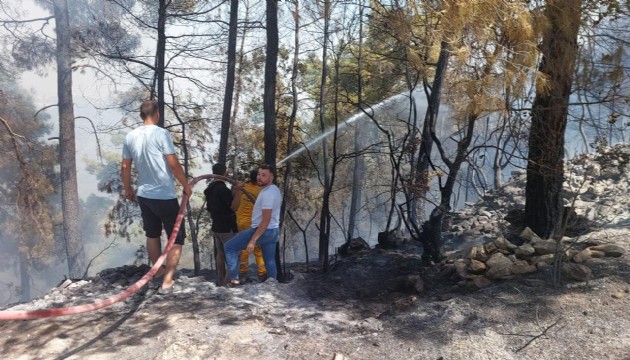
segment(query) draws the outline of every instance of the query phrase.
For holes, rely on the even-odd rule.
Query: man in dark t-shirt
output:
[[[234,236],[237,231],[237,227],[235,210],[238,209],[242,186],[238,185],[233,186],[234,193],[227,187],[224,181],[220,180],[214,180],[209,185],[204,192],[207,204],[207,210],[209,211],[212,221],[212,225],[211,229],[214,235],[215,257],[217,272],[217,285],[224,285],[226,281],[226,270],[225,261],[224,244]],[[218,163],[211,168],[214,175],[227,176],[227,170],[224,164]]]

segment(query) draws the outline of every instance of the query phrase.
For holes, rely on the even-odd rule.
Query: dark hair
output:
[[[212,166],[212,170],[213,174],[218,175],[223,175],[225,174],[227,169],[225,165],[221,163],[217,163]]]
[[[145,120],[154,116],[158,113],[158,104],[156,101],[152,100],[147,100],[142,103],[140,107],[140,116],[142,120]]]
[[[259,166],[259,170],[262,169],[269,170],[274,177],[275,178],[276,176],[276,170],[274,166],[268,164],[264,164]]]
[[[249,173],[249,180],[250,182],[255,184],[257,181],[257,177],[258,169],[252,169]]]

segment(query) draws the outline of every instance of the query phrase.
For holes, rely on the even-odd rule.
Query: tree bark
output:
[[[63,217],[63,228],[69,273],[70,278],[83,278],[86,263],[84,247],[80,230],[78,185],[77,184],[75,131],[75,118],[73,109],[71,56],[70,49],[71,38],[67,0],[54,0],[53,5],[56,25],[57,45],[56,59],[57,63],[57,73],[59,121],[61,184],[61,197]]]
[[[562,189],[564,174],[563,160],[564,156],[564,136],[567,122],[568,106],[578,48],[577,39],[581,15],[581,0],[548,0],[545,12],[548,23],[548,27],[544,33],[541,48],[542,56],[539,71],[547,77],[547,87],[538,86],[532,112],[532,121],[529,138],[529,149],[527,169],[525,224],[541,237],[562,236],[560,229],[563,214]]]
[[[219,151],[219,163],[226,164],[227,160],[228,141],[230,130],[230,117],[232,105],[235,79],[236,53],[238,22],[238,8],[239,0],[231,0],[228,40],[227,61],[227,70],[225,90],[222,117],[220,138]]]
[[[348,225],[348,230],[346,242],[349,243],[355,235],[355,229],[357,229],[357,221],[361,206],[361,199],[363,187],[363,179],[365,172],[365,163],[363,157],[360,153],[362,149],[360,126],[355,126],[354,147],[354,157],[352,187]],[[357,107],[361,110],[363,101],[362,99],[363,83],[362,79],[363,61],[362,53],[363,47],[363,15],[364,9],[363,0],[359,4],[359,24],[358,47],[357,72]]]
[[[277,0],[266,0],[266,14],[267,18],[266,25],[266,34],[267,38],[264,80],[263,108],[264,112],[264,137],[265,151],[264,155],[265,163],[275,166],[277,149],[276,138],[276,86],[277,64],[279,41],[277,11]]]
[[[326,131],[325,116],[325,95],[327,72],[327,53],[329,34],[330,0],[324,0],[324,28],[322,52],[322,65],[319,100],[319,114],[320,130],[322,134]],[[326,230],[329,226],[331,218],[330,213],[325,209],[328,209],[327,198],[325,195],[320,215],[319,234],[319,262],[327,261],[329,240],[326,235]],[[324,179],[324,193],[329,187],[330,179],[327,166],[327,159],[328,155],[327,148],[327,142],[324,138],[322,141],[322,158],[323,166],[322,171]]]
[[[297,85],[300,44],[300,23],[299,0],[294,0],[294,23],[295,27],[294,34],[294,49],[291,79],[292,109],[289,120],[286,151],[287,157],[293,150],[293,133],[297,116],[298,98],[298,89]],[[291,193],[290,185],[290,181],[292,174],[292,164],[291,159],[287,159],[284,175],[283,184],[283,188],[285,195],[282,200],[280,221],[281,227],[284,222],[288,199],[287,195]]]
[[[266,34],[267,38],[264,81],[263,107],[264,113],[264,139],[265,151],[264,153],[265,163],[275,167],[276,161],[277,146],[276,139],[276,86],[277,64],[279,41],[277,11],[277,0],[266,0]],[[280,254],[279,242],[276,248],[276,261],[278,280],[283,282],[284,276]]]
[[[165,59],[166,37],[165,31],[167,14],[167,0],[159,0],[158,15],[158,24],[157,28],[158,36],[156,54],[156,63],[157,93],[157,99],[160,116],[158,126],[164,127],[165,121],[165,92],[164,88],[165,70]]]

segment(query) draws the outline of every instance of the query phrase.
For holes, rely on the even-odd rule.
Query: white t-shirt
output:
[[[281,194],[279,188],[273,184],[262,189],[259,194],[254,205],[252,216],[252,228],[257,228],[262,221],[262,209],[271,209],[272,211],[271,221],[267,228],[272,229],[279,227],[280,212],[281,204]]]
[[[135,165],[138,173],[137,186],[138,184],[137,195],[145,198],[166,200],[173,199],[177,197],[175,189],[174,177],[165,159],[165,155],[175,154],[175,150],[171,136],[168,130],[159,127],[155,125],[142,125],[127,134],[123,146],[123,159],[131,159]]]

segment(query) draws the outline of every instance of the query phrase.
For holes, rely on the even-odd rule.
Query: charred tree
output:
[[[236,56],[236,52],[238,24],[238,8],[239,0],[231,0],[227,56],[227,71],[223,106],[219,150],[219,162],[225,164],[227,161],[228,141],[230,130],[230,117],[233,99],[235,78]]]
[[[541,237],[562,236],[559,232],[563,215],[562,188],[564,173],[563,161],[564,155],[564,138],[567,121],[568,107],[578,48],[577,40],[581,15],[581,0],[557,0],[547,2],[545,13],[548,22],[540,49],[543,56],[538,70],[545,76],[545,86],[538,86],[532,110],[532,120],[529,138],[529,148],[527,170],[525,224]]]
[[[166,35],[165,31],[166,27],[167,12],[167,8],[171,1],[165,0],[159,0],[158,14],[157,31],[158,35],[156,53],[156,59],[155,78],[157,89],[157,99],[160,116],[158,126],[164,127],[165,119],[165,92],[164,87],[165,73],[166,41]]]
[[[277,0],[266,0],[266,35],[267,39],[266,50],[264,81],[263,108],[264,112],[264,141],[265,149],[264,158],[266,163],[275,167],[277,150],[276,137],[276,86],[277,64],[279,45],[279,41],[277,11]]]
[[[276,161],[277,146],[276,139],[276,86],[277,64],[279,45],[278,22],[277,14],[278,8],[277,0],[266,0],[266,35],[267,39],[264,80],[263,106],[264,114],[264,148],[265,146],[264,158],[266,163],[275,167]],[[279,242],[276,248],[276,261],[278,280],[283,282],[284,276],[280,253]]]
[[[81,234],[79,221],[79,202],[77,178],[75,132],[75,118],[73,108],[71,54],[70,42],[71,38],[67,0],[54,0],[53,3],[56,26],[57,44],[56,56],[57,68],[58,102],[59,116],[60,165],[61,169],[61,197],[63,217],[63,230],[70,278],[83,278],[86,262],[83,241]]]

